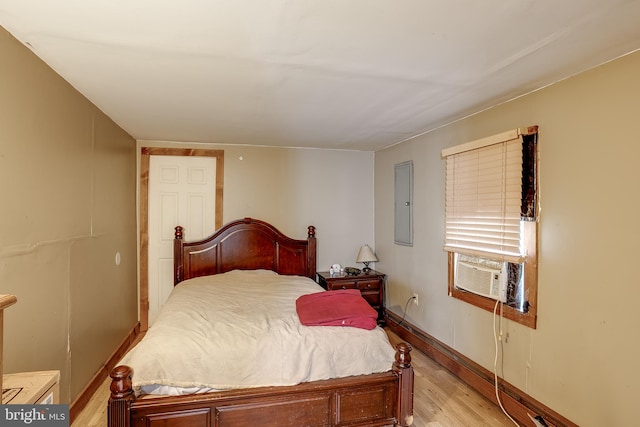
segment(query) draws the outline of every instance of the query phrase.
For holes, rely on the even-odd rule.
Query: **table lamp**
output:
[[[369,267],[369,263],[378,261],[376,256],[368,245],[365,244],[361,247],[357,256],[356,262],[365,264],[364,272],[368,272],[372,270]]]

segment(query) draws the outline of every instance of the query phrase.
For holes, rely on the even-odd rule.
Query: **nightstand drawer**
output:
[[[380,287],[380,283],[381,281],[380,279],[376,279],[374,280],[361,280],[357,282],[358,289],[363,290],[361,291],[368,290],[373,290],[377,291]]]
[[[343,280],[339,281],[335,281],[327,282],[327,289],[329,290],[350,289],[357,289],[357,283],[354,281],[348,281]]]
[[[373,307],[377,309],[381,307],[380,296],[378,292],[377,291],[373,292],[371,292],[361,291],[361,294],[364,299]]]

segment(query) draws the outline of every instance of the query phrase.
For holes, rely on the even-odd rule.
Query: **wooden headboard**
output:
[[[175,227],[174,252],[174,286],[184,280],[200,276],[218,274],[237,269],[244,270],[263,269],[272,270],[280,274],[306,276],[316,280],[316,249],[315,226],[309,226],[307,240],[298,240],[287,237],[274,227],[266,222],[251,218],[244,218],[226,224],[209,237],[199,241],[187,242],[183,240],[183,227],[179,226]]]

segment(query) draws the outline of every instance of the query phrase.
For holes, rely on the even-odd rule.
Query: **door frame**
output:
[[[224,175],[224,150],[154,147],[141,147],[139,189],[140,229],[139,233],[140,245],[139,290],[140,299],[139,304],[140,330],[145,332],[148,328],[149,296],[149,279],[148,275],[149,257],[148,239],[149,187],[150,156],[191,156],[216,157],[216,190],[215,229],[222,227]]]

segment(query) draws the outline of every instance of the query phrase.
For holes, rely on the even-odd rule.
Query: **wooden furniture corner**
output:
[[[4,310],[17,302],[17,297],[14,295],[10,295],[4,294],[0,296],[0,390],[2,390],[3,366],[3,328]],[[0,395],[0,404],[2,403],[2,399]]]

